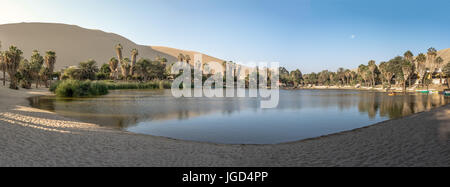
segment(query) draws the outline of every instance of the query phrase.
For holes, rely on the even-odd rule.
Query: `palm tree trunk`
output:
[[[406,85],[406,79],[403,84],[404,84],[404,93],[406,93],[407,86]]]
[[[409,84],[410,88],[411,86],[411,77],[408,78]]]
[[[3,86],[6,86],[6,71],[4,68],[3,75]]]
[[[448,78],[447,79],[447,85],[450,90],[450,77]]]

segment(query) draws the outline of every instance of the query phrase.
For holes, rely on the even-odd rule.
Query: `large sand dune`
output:
[[[192,55],[197,52],[180,50],[162,47],[157,47],[158,51],[149,46],[139,45],[119,35],[111,33],[107,33],[99,30],[92,30],[73,25],[46,23],[20,23],[12,24],[0,25],[0,40],[2,43],[2,50],[5,50],[8,46],[13,45],[18,46],[24,53],[24,58],[30,58],[32,51],[36,49],[43,53],[49,50],[54,50],[57,55],[56,69],[60,69],[69,66],[77,65],[79,62],[94,58],[100,64],[107,63],[110,57],[116,57],[114,47],[117,43],[121,43],[124,48],[124,57],[130,57],[130,51],[134,48],[138,49],[140,54],[138,58],[147,58],[154,59],[157,57],[162,57],[167,58],[170,63],[175,62],[180,52]],[[205,60],[217,59],[209,56],[204,56]],[[169,50],[161,50],[163,49],[171,49]]]

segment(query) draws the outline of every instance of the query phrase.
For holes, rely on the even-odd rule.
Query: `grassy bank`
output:
[[[170,82],[166,81],[154,81],[142,83],[136,83],[120,82],[118,83],[110,81],[90,81],[68,80],[58,81],[51,85],[50,91],[61,97],[87,97],[104,95],[108,94],[109,89],[110,90],[138,89],[167,89],[171,88]]]

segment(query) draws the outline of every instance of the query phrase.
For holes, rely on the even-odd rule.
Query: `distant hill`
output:
[[[168,54],[174,57],[178,57],[179,54],[188,55],[190,56],[193,61],[194,59],[195,54],[200,54],[200,53],[193,51],[184,50],[167,47],[159,46],[151,46],[152,49],[163,53]],[[203,63],[212,62],[217,62],[221,63],[225,61],[225,60],[220,59],[204,54],[202,54],[203,60],[202,58]]]
[[[446,49],[438,51],[437,56],[438,58],[439,56],[444,59],[444,61],[443,65],[448,64],[446,63],[450,63],[450,48]]]
[[[2,50],[6,50],[10,45],[14,45],[20,48],[24,53],[24,58],[30,58],[32,52],[35,48],[40,51],[43,56],[47,50],[54,50],[57,55],[56,69],[60,69],[69,66],[78,65],[78,63],[90,59],[96,60],[99,65],[108,62],[111,57],[116,57],[114,46],[119,43],[123,45],[124,49],[124,57],[130,57],[130,51],[135,48],[139,50],[139,54],[138,58],[147,58],[154,59],[158,57],[162,57],[167,59],[170,64],[177,61],[177,57],[180,52],[191,55],[192,59],[195,52],[175,49],[164,47],[155,47],[139,45],[119,35],[112,33],[108,33],[98,30],[85,29],[78,26],[73,25],[46,23],[19,23],[17,24],[10,24],[0,25],[0,40],[2,43]],[[216,59],[215,57],[205,56],[205,60]]]

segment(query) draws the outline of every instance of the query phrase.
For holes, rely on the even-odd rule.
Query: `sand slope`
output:
[[[45,23],[21,23],[17,24],[12,24],[0,25],[0,39],[3,51],[11,45],[17,45],[24,53],[24,58],[30,58],[32,50],[36,49],[43,53],[48,50],[55,50],[57,57],[56,70],[67,66],[78,65],[79,62],[94,58],[100,64],[107,63],[110,57],[116,57],[114,47],[117,43],[121,43],[124,48],[124,56],[130,58],[130,51],[134,48],[138,49],[140,54],[138,58],[144,57],[145,58],[155,59],[157,57],[163,57],[168,59],[171,63],[176,61],[179,52],[187,53],[193,57],[194,51],[185,51],[168,48],[172,50],[160,50],[165,48],[157,47],[159,50],[155,50],[148,46],[139,45],[121,36],[112,33],[108,33],[98,30],[92,30],[73,25]],[[216,59],[206,55],[204,59]],[[171,54],[165,54],[169,52]]]

